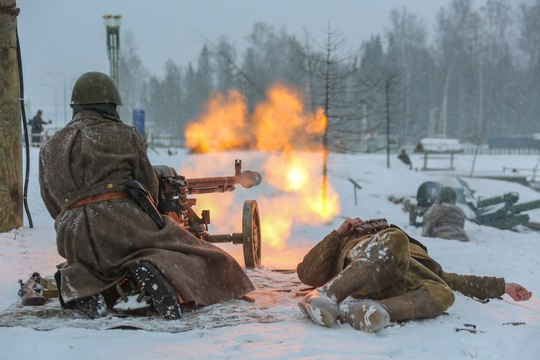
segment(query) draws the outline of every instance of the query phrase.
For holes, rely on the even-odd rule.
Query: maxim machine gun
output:
[[[462,187],[455,189],[457,200],[457,204],[462,206],[468,219],[480,225],[485,225],[501,229],[511,229],[518,225],[530,225],[529,220],[529,215],[521,213],[523,212],[540,208],[540,200],[537,200],[518,204],[519,194],[515,192],[510,192],[497,197],[485,198],[475,197],[474,192],[463,179],[457,178]],[[422,222],[416,222],[417,217],[421,217],[433,203],[438,196],[444,185],[436,182],[428,181],[420,185],[417,192],[417,204],[410,207],[409,211],[410,219],[410,225],[422,226]]]
[[[244,261],[247,268],[259,268],[261,263],[261,236],[259,212],[256,201],[252,200],[245,201],[243,206],[242,227],[242,232],[238,233],[218,235],[210,235],[207,228],[210,223],[210,210],[203,210],[200,218],[194,211],[192,207],[196,204],[196,198],[188,198],[188,195],[231,192],[235,190],[235,185],[239,184],[245,188],[250,188],[261,183],[262,177],[258,172],[248,171],[241,171],[241,160],[235,160],[235,176],[223,177],[216,177],[187,179],[183,176],[179,176],[174,169],[165,165],[153,166],[160,183],[159,189],[158,210],[161,214],[165,214],[172,217],[187,230],[200,239],[213,243],[222,243],[231,242],[235,244],[243,244]]]

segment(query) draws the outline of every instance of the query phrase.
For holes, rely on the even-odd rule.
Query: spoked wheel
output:
[[[248,200],[244,202],[242,224],[242,236],[244,259],[246,268],[260,268],[261,264],[261,234],[259,212],[257,202],[254,200]]]

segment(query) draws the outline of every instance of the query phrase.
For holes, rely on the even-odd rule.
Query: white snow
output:
[[[262,318],[268,315],[269,321],[240,323],[233,326],[199,327],[187,331],[174,333],[151,331],[103,330],[63,327],[48,332],[19,327],[0,327],[0,358],[8,360],[37,358],[62,360],[109,359],[344,359],[352,358],[375,359],[538,359],[540,326],[540,233],[524,227],[517,232],[497,229],[467,222],[465,229],[472,241],[466,243],[422,237],[420,228],[408,226],[408,214],[402,210],[402,205],[389,201],[388,196],[413,197],[421,183],[428,180],[459,187],[455,175],[469,174],[473,161],[473,155],[458,154],[455,158],[455,171],[441,172],[410,171],[392,154],[391,169],[386,169],[386,155],[331,155],[329,169],[330,183],[340,196],[341,211],[330,223],[308,224],[295,217],[285,248],[273,250],[262,241],[262,268],[258,273],[268,277],[254,281],[257,291],[273,291],[266,297],[271,300],[265,310],[252,314]],[[299,297],[283,288],[283,274],[269,270],[293,269],[305,253],[325,235],[340,225],[345,217],[386,218],[426,245],[432,255],[448,271],[469,274],[505,277],[508,282],[518,282],[534,293],[529,301],[515,302],[506,295],[501,299],[482,303],[456,293],[456,301],[447,314],[433,319],[391,325],[374,334],[358,331],[345,324],[327,328],[317,325],[304,317],[297,305]],[[41,201],[37,176],[38,149],[31,148],[31,169],[28,201],[33,221],[33,228],[29,228],[27,219],[23,228],[0,234],[0,312],[20,300],[18,279],[26,280],[33,271],[50,276],[62,260],[56,252],[54,225]],[[236,153],[219,154],[226,168],[217,170],[213,176],[228,175],[233,169],[234,159],[243,159],[243,170],[261,171],[264,184],[248,190],[239,187],[233,194],[237,208],[231,221],[235,228],[243,200],[283,196],[281,192],[264,183],[264,173],[260,166],[264,153]],[[478,196],[490,197],[513,191],[518,192],[522,202],[540,199],[540,193],[516,183],[478,178],[464,178]],[[539,156],[527,155],[481,155],[475,160],[475,173],[502,173],[502,166],[533,169]],[[172,156],[167,156],[167,150],[148,151],[153,164],[166,164],[177,169],[178,173],[190,177],[181,171],[196,161],[213,164],[212,155],[189,155],[183,150]],[[222,244],[223,248],[242,262],[242,245]],[[261,220],[275,211],[265,207],[266,202],[259,201]],[[362,185],[358,191],[358,205],[355,205],[354,189],[349,178]],[[540,209],[527,212],[535,222],[540,222]],[[411,159],[415,167],[422,162],[422,154],[412,154]],[[294,214],[296,202],[290,202],[286,213]],[[228,305],[215,306],[226,316]],[[220,221],[214,220],[211,226],[218,226]],[[187,317],[173,322],[190,321]]]
[[[428,138],[424,138],[419,142],[423,152],[429,152],[442,153],[449,152],[447,153],[454,152],[459,152],[463,151],[463,147],[457,139]]]

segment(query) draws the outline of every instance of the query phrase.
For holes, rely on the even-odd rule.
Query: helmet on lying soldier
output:
[[[119,106],[123,105],[118,88],[110,76],[100,72],[87,72],[79,77],[74,85],[70,105],[85,104],[92,104],[111,103]]]
[[[445,203],[455,204],[456,200],[456,193],[454,189],[450,187],[446,186],[448,187],[443,187],[443,188],[440,193],[438,199],[439,197],[440,202]]]

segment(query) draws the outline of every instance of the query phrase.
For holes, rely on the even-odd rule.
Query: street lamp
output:
[[[63,77],[64,95],[64,127],[67,123],[67,119],[68,113],[67,103],[66,86],[66,81],[65,74],[56,72],[47,72],[47,74],[52,75],[59,75]]]
[[[107,39],[107,47],[108,55],[110,62],[110,73],[111,77],[115,82],[117,86],[119,86],[118,69],[118,65],[119,51],[120,45],[119,30],[121,23],[122,15],[103,15],[104,23],[106,27]]]
[[[49,84],[40,84],[43,86],[50,87],[54,88],[55,98],[55,120],[56,122],[58,118],[57,105],[57,89],[55,85]]]

